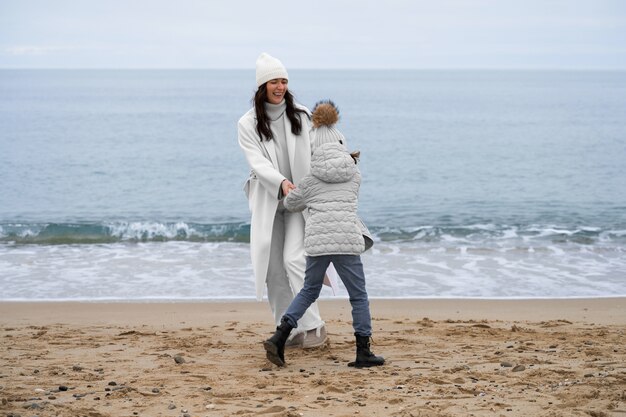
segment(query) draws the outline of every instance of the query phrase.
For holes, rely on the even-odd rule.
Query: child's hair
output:
[[[353,159],[355,163],[356,164],[357,164],[360,157],[360,151],[354,151],[350,153],[350,155]]]

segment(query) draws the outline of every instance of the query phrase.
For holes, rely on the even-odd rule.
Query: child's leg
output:
[[[295,328],[298,320],[302,317],[311,304],[315,302],[319,296],[322,287],[325,272],[330,262],[330,256],[310,257],[306,256],[306,269],[305,273],[304,286],[290,304],[284,316],[288,323]]]
[[[369,337],[371,334],[371,320],[368,297],[366,290],[363,266],[359,255],[336,255],[332,257],[332,261],[337,271],[349,294],[352,307],[353,326],[356,335]]]
[[[349,293],[352,307],[353,327],[355,331],[356,343],[356,358],[354,362],[350,362],[347,366],[353,366],[357,368],[379,366],[385,364],[385,359],[381,356],[377,356],[370,350],[371,320],[368,297],[365,286],[365,279],[360,256],[356,255],[337,255],[332,257],[332,261]]]

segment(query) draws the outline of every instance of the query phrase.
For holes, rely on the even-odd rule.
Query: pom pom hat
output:
[[[286,69],[282,63],[277,59],[264,52],[257,58],[256,65],[256,79],[257,87],[259,87],[270,80],[280,78],[288,79],[288,74]]]
[[[345,147],[345,139],[343,135],[335,126],[339,119],[339,111],[335,104],[329,100],[325,100],[317,103],[313,109],[312,118],[314,128],[312,132],[312,148],[315,149],[326,143],[342,143]]]

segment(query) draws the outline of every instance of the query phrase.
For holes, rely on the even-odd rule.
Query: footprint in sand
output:
[[[258,411],[257,414],[267,414],[280,413],[286,410],[286,408],[282,406],[275,405],[264,410]]]

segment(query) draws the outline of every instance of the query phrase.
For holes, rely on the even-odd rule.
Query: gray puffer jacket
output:
[[[357,216],[358,194],[361,178],[360,173],[353,159],[342,144],[336,143],[327,143],[317,148],[312,155],[311,164],[311,173],[302,179],[296,189],[292,190],[284,200],[285,207],[291,211],[301,211],[308,207],[309,213],[305,228],[305,251],[308,256],[318,256],[335,254],[358,255],[365,251],[365,243],[360,221]]]

